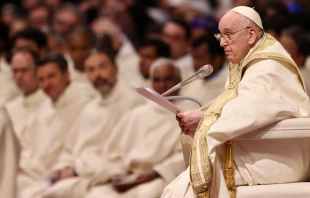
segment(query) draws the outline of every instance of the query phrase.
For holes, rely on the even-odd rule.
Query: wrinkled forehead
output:
[[[239,14],[235,12],[231,11],[230,11],[222,17],[219,23],[219,30],[223,33],[225,31],[236,31],[241,28],[242,15]]]

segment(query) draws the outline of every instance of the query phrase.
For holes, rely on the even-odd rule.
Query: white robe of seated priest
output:
[[[209,78],[199,79],[183,87],[183,89],[181,93],[181,95],[195,98],[199,100],[204,104],[206,104],[210,102],[218,96],[224,91],[226,81],[227,81],[228,76],[228,72],[226,67],[225,67],[213,76]]]
[[[0,107],[2,107],[9,101],[13,99],[19,95],[20,93],[20,91],[13,80],[11,74],[8,74],[0,72]]]
[[[174,60],[174,64],[179,68],[181,72],[181,76],[182,80],[186,79],[187,78],[195,73],[193,62],[193,58],[191,54],[187,54],[183,56],[176,60]]]
[[[107,162],[100,165],[102,169],[98,177],[98,184],[103,183],[92,188],[86,198],[98,198],[104,196],[113,198],[120,197],[132,198],[159,197],[165,185],[172,181],[176,176],[184,170],[184,164],[180,141],[180,130],[175,119],[175,115],[169,111],[152,102],[149,102],[142,106],[136,109],[122,120],[121,124],[113,132],[113,137],[109,140],[111,141],[105,151],[108,158],[106,158]],[[152,170],[156,171],[161,176],[154,180],[137,186],[124,193],[118,193],[113,188],[111,184],[106,183],[111,176],[120,175],[137,175]]]
[[[16,180],[20,150],[18,142],[13,131],[13,128],[11,124],[8,116],[4,109],[0,107],[0,159],[1,163],[0,170],[0,193],[1,197],[10,198],[16,198],[17,195],[16,190]]]
[[[31,120],[31,117],[36,115],[42,104],[43,104],[49,99],[40,88],[39,90],[39,88],[32,93],[26,96],[25,95],[21,95],[12,100],[5,105],[5,107],[11,120],[14,130],[15,133],[22,147],[23,143],[23,140],[20,135],[23,128],[28,121],[29,120]]]
[[[65,90],[56,102],[46,101],[41,107],[38,114],[31,119],[24,128],[21,133],[21,137],[24,143],[20,163],[20,167],[23,172],[18,175],[18,191],[20,198],[33,198],[37,196],[45,186],[47,183],[46,178],[49,174],[63,151],[64,141],[68,136],[70,129],[75,126],[76,120],[90,99],[87,92],[84,88],[72,83]]]
[[[64,198],[71,197],[75,198],[79,197],[83,198],[91,181],[97,178],[97,167],[103,158],[102,151],[114,128],[118,126],[121,118],[128,115],[131,110],[143,102],[142,97],[138,93],[118,80],[110,95],[106,97],[98,96],[87,105],[77,120],[76,124],[72,129],[65,143],[65,151],[53,169],[60,169],[66,167],[73,167],[79,176],[76,178],[63,180],[51,186],[47,187],[41,197],[60,197]]]
[[[262,127],[281,120],[296,117],[305,117],[309,116],[310,110],[309,98],[302,87],[297,70],[286,62],[280,60],[262,59],[257,59],[250,62],[238,86],[238,96],[227,103],[222,110],[221,115],[208,131],[207,138],[210,156],[210,159],[213,165],[213,180],[211,194],[211,198],[229,198],[229,196],[225,182],[222,168],[224,163],[223,144],[227,141],[243,134],[253,131]],[[303,140],[297,141],[290,141],[280,142],[276,140],[262,143],[258,142],[239,143],[234,144],[234,161],[236,166],[235,173],[236,174],[235,181],[237,185],[250,184],[248,185],[279,183],[297,182],[304,181],[309,177],[309,165],[310,161],[309,148],[309,143]],[[194,196],[192,187],[190,183],[190,174],[188,168],[170,184],[165,189],[162,196],[164,198],[193,198]],[[262,51],[267,53],[275,51],[282,54],[287,57],[289,56],[282,46],[277,42],[273,42],[273,44]],[[260,46],[260,41],[254,48]],[[248,55],[254,50],[252,48]],[[274,39],[266,36],[270,40]]]

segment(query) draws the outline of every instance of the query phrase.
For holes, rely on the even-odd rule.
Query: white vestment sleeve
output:
[[[181,172],[185,170],[184,163],[183,155],[180,143],[178,142],[171,156],[167,158],[162,162],[154,166],[154,171],[155,171],[164,179],[166,183],[169,183],[178,176]]]
[[[1,197],[4,196],[8,198],[16,198],[16,180],[20,150],[20,147],[13,131],[12,126],[5,111],[2,109],[0,109],[0,159],[1,163],[0,170],[0,193]]]

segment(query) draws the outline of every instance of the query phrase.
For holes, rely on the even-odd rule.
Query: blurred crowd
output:
[[[18,177],[18,194],[19,198],[38,197],[101,197],[102,193],[110,197],[159,197],[165,185],[172,181],[185,168],[179,139],[180,131],[173,115],[139,96],[133,89],[140,87],[149,87],[162,94],[182,80],[193,74],[206,64],[212,65],[214,71],[210,76],[196,81],[171,94],[189,96],[198,99],[205,105],[223,92],[228,73],[228,64],[223,50],[214,36],[218,31],[218,23],[221,17],[233,7],[242,5],[252,7],[259,12],[262,19],[265,32],[270,34],[280,42],[288,52],[299,68],[308,90],[310,90],[310,61],[309,57],[310,13],[310,2],[306,0],[74,0],[35,0],[5,1],[1,0],[0,5],[0,107],[4,108],[12,124],[12,128],[21,147]],[[176,100],[172,102],[183,110],[197,109],[198,105]],[[181,136],[182,141],[186,141],[186,137]]]

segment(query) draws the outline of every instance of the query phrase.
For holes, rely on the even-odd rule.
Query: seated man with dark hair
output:
[[[40,55],[44,55],[47,51],[47,39],[46,35],[39,30],[37,29],[30,28],[23,31],[19,32],[13,37],[12,42],[12,49],[15,50],[21,49],[25,49],[26,48],[31,50]]]
[[[68,131],[76,124],[76,120],[78,116],[90,99],[83,88],[70,82],[69,73],[66,60],[61,54],[55,53],[49,53],[37,60],[36,69],[36,74],[38,81],[40,87],[50,99],[43,104],[38,111],[37,115],[30,119],[21,134],[21,138],[28,144],[23,145],[20,167],[22,170],[18,177],[18,193],[20,198],[33,198],[39,195],[41,191],[46,185],[45,181],[47,176],[51,171],[63,150],[63,145],[65,140],[70,137]]]
[[[150,68],[153,62],[160,57],[169,58],[171,57],[170,47],[164,42],[160,40],[153,39],[149,39],[144,42],[141,46],[139,50],[140,59],[139,66],[140,72],[144,79],[144,87],[149,87],[150,85],[150,77],[149,72],[150,74]]]
[[[112,134],[111,131],[119,125],[119,120],[130,112],[135,107],[141,104],[141,100],[138,94],[117,78],[118,69],[113,58],[108,51],[93,49],[87,55],[85,61],[85,71],[90,82],[98,93],[98,96],[91,100],[81,112],[77,119],[73,128],[66,132],[70,134],[64,143],[64,151],[54,167],[48,174],[50,175],[50,186],[41,191],[41,196],[46,198],[51,197],[65,198],[72,197],[77,198],[79,197],[84,198],[87,191],[97,177],[97,166],[104,156],[101,152],[102,148],[107,145],[107,141]]]

